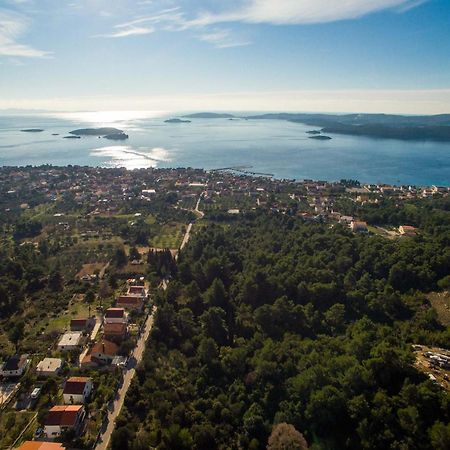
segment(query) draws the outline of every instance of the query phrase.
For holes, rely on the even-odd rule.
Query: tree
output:
[[[16,353],[18,350],[18,346],[19,342],[23,339],[24,335],[24,333],[25,323],[21,320],[20,320],[9,330],[8,337],[10,341],[14,344]]]
[[[448,450],[450,447],[450,422],[446,425],[441,422],[436,422],[431,429],[430,432],[431,443],[432,443],[434,449],[439,450]]]
[[[114,258],[114,263],[118,268],[125,266],[127,263],[127,257],[123,248],[118,248],[115,253]]]
[[[308,446],[306,441],[304,437],[300,432],[296,430],[294,426],[286,423],[280,423],[274,427],[270,436],[268,442],[267,450],[308,450]]]

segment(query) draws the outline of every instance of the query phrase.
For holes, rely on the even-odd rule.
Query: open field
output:
[[[169,223],[171,224],[164,225],[158,235],[150,239],[151,247],[156,248],[165,249],[163,248],[177,249],[180,245],[183,239],[184,229],[185,225],[178,223]]]
[[[442,292],[437,292],[426,295],[431,304],[436,311],[438,315],[438,320],[445,326],[450,326],[450,291],[446,291]]]

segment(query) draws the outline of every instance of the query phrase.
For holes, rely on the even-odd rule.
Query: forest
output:
[[[142,364],[128,394],[113,436],[112,450],[171,449],[316,449],[450,449],[449,395],[414,367],[413,344],[449,346],[450,330],[442,325],[426,294],[449,285],[450,249],[448,243],[450,220],[447,208],[436,210],[436,204],[422,220],[427,231],[414,238],[390,240],[376,235],[358,235],[338,224],[307,224],[296,218],[264,212],[253,212],[227,223],[211,224],[197,233],[181,253],[167,289],[159,291],[154,300],[158,308],[152,333]],[[383,217],[384,212],[369,209],[364,214]]]

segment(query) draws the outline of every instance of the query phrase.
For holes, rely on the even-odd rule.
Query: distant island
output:
[[[321,131],[317,130],[309,130],[311,131],[306,131],[307,134],[314,135],[320,135],[321,133]]]
[[[314,136],[310,136],[309,139],[322,140],[331,140],[332,138],[328,136],[324,135],[312,135]]]
[[[249,116],[248,119],[286,120],[291,122],[323,127],[322,132],[372,137],[377,138],[405,140],[424,140],[450,142],[450,114],[445,114],[430,116],[409,116],[382,114],[345,114],[341,115],[323,114],[307,114],[277,113],[275,114],[266,114],[253,116]]]
[[[91,128],[79,129],[71,131],[70,130],[70,134],[74,135],[83,136],[104,136],[113,134],[117,134],[124,133],[123,130],[111,127],[105,127],[101,128]]]
[[[86,136],[95,136],[102,137],[106,139],[115,140],[125,140],[130,137],[121,130],[116,128],[110,127],[104,127],[102,128],[93,128],[79,129],[71,131],[70,130],[70,134],[77,137]]]
[[[65,136],[62,138],[67,139],[81,139],[81,136],[73,135],[67,135],[69,136]]]
[[[52,136],[57,136],[60,134],[58,133],[52,133]]]
[[[170,119],[163,121],[166,123],[172,123],[176,124],[183,123],[191,123],[191,121],[189,120],[184,120],[177,118],[172,118],[174,119]]]
[[[33,128],[30,129],[22,129],[21,132],[33,133],[37,133],[45,131],[43,129]]]
[[[225,113],[217,113],[204,112],[200,113],[196,113],[188,115],[182,116],[186,118],[197,119],[224,119],[237,118],[234,115]]]
[[[126,134],[122,132],[120,133],[114,133],[103,136],[103,138],[111,140],[125,140],[129,138],[130,137]]]

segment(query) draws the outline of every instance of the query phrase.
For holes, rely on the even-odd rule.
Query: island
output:
[[[306,131],[307,134],[314,135],[320,135],[321,133],[321,131],[317,130],[309,130],[311,131]]]
[[[183,117],[187,118],[200,119],[226,119],[235,118],[236,116],[226,113],[218,113],[202,112],[200,113],[196,113],[183,116]]]
[[[170,119],[163,121],[166,123],[172,123],[176,124],[183,123],[191,123],[191,121],[189,120],[184,120],[177,118],[172,118],[174,119]]]
[[[125,140],[129,138],[130,137],[126,134],[122,132],[120,133],[114,133],[103,136],[105,139],[114,140]]]
[[[43,129],[33,128],[30,129],[22,129],[21,132],[33,133],[37,133],[45,131]]]
[[[116,134],[120,134],[124,133],[123,130],[111,127],[103,127],[101,128],[91,128],[79,129],[71,131],[70,130],[70,134],[80,136],[104,136]]]
[[[59,133],[52,133],[52,136],[59,136]]]
[[[96,136],[100,138],[102,137],[106,139],[113,140],[125,140],[130,137],[121,130],[116,128],[110,127],[103,127],[101,128],[92,128],[80,129],[69,131],[73,138],[79,138],[82,136]]]
[[[322,135],[312,135],[314,136],[310,136],[309,139],[322,140],[331,140],[332,138],[328,136]]]
[[[73,135],[68,135],[63,137],[65,139],[81,139],[81,136]]]

